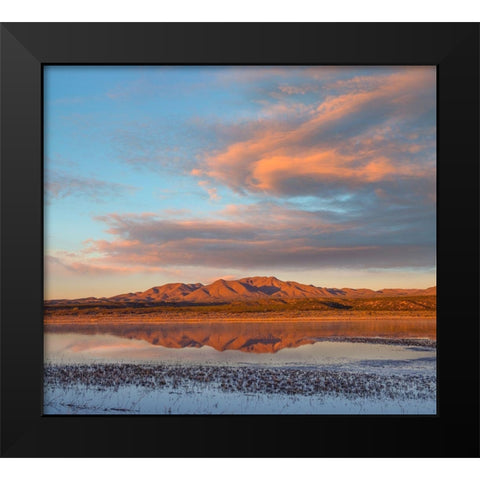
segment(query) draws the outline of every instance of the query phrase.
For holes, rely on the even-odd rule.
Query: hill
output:
[[[257,302],[264,303],[305,299],[340,299],[385,298],[427,296],[436,296],[436,287],[431,287],[427,289],[387,289],[379,290],[343,288],[342,289],[321,287],[307,285],[292,281],[283,281],[273,277],[247,277],[237,280],[228,280],[220,279],[210,284],[206,285],[199,283],[192,284],[174,283],[153,287],[143,292],[126,293],[110,297],[97,298],[93,297],[74,299],[47,300],[44,305],[49,306],[97,305],[101,306],[172,305],[184,306],[189,305],[219,305],[223,304]]]

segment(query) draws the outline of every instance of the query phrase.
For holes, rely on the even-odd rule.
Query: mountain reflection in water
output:
[[[209,346],[218,351],[235,350],[252,353],[275,353],[285,348],[293,348],[327,339],[369,337],[398,338],[436,338],[436,321],[432,319],[420,319],[359,320],[342,320],[315,322],[247,323],[190,323],[148,324],[77,324],[45,325],[45,333],[75,333],[89,335],[110,335],[133,340],[143,340],[155,345],[177,349],[181,348]]]

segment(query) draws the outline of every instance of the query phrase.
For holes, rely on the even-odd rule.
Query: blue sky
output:
[[[220,277],[233,278],[255,275],[274,275],[281,279],[332,287],[427,287],[435,284],[436,136],[435,67],[120,67],[50,66],[45,68],[45,214],[46,298],[105,296],[144,289],[169,282],[208,282]]]

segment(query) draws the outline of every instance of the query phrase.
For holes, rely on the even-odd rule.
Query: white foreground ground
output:
[[[381,414],[436,414],[436,403],[434,398],[424,399],[358,398],[354,399],[339,395],[317,395],[313,396],[274,394],[249,394],[233,392],[224,392],[211,388],[191,390],[184,389],[156,391],[129,386],[115,390],[97,391],[93,388],[55,388],[47,391],[44,414],[216,414]]]

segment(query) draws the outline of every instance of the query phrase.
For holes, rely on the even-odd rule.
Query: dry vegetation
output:
[[[162,304],[122,304],[100,305],[91,304],[67,305],[46,305],[44,309],[46,323],[125,321],[154,322],[183,321],[272,321],[284,319],[292,320],[299,319],[303,320],[330,319],[334,318],[409,317],[436,318],[436,296],[402,296],[400,297],[375,298],[307,299],[271,299],[265,301],[236,302],[220,304],[196,305]]]
[[[246,394],[266,394],[311,395],[324,394],[343,395],[354,398],[400,398],[421,399],[434,398],[436,390],[435,376],[418,374],[400,375],[393,374],[386,376],[381,374],[315,369],[268,367],[206,366],[201,365],[183,366],[120,364],[96,364],[94,365],[46,365],[44,372],[44,380],[47,388],[70,386],[76,384],[94,387],[99,390],[111,388],[115,389],[127,385],[133,385],[144,388],[155,389],[163,388],[174,389],[181,387],[192,388],[192,384],[209,384],[226,392],[240,392]]]

